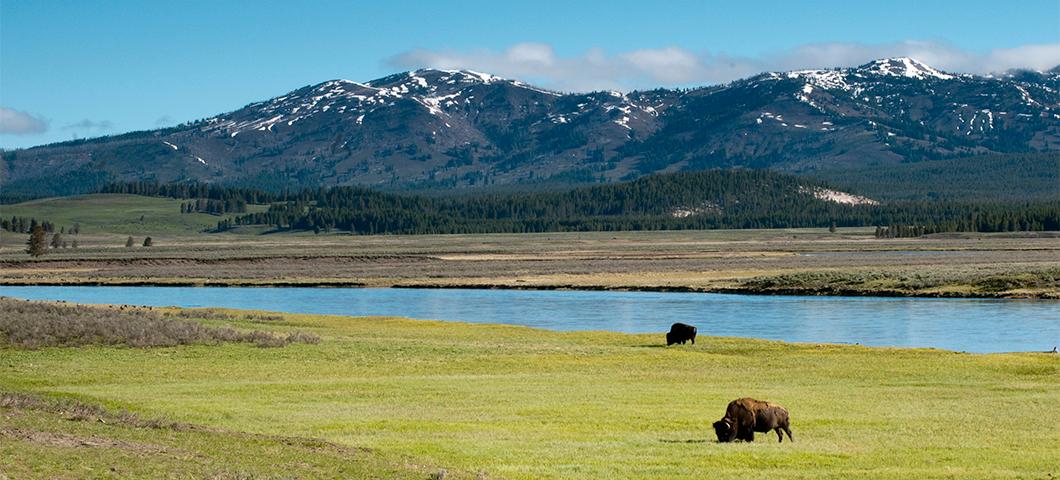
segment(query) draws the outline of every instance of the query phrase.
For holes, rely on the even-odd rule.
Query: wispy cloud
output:
[[[28,113],[4,107],[0,107],[0,134],[10,134],[21,135],[45,133],[48,129],[48,121],[42,118],[34,116]]]
[[[636,50],[609,54],[599,49],[591,49],[572,56],[559,56],[551,45],[543,43],[520,43],[503,50],[454,51],[419,49],[400,54],[386,61],[390,66],[400,68],[421,68],[472,69],[533,82],[559,90],[576,91],[607,89],[627,90],[641,88],[722,83],[767,71],[856,66],[878,58],[910,56],[942,70],[966,73],[993,73],[1015,68],[1045,70],[1060,64],[1060,44],[1027,45],[984,52],[967,51],[946,43],[927,41],[905,41],[885,44],[837,43],[810,44],[757,57],[730,56],[723,53],[700,52],[677,47]]]
[[[111,130],[113,126],[112,122],[105,120],[95,121],[87,119],[82,120],[62,127],[65,130],[90,131],[102,131]]]

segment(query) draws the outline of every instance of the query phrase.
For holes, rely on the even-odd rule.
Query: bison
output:
[[[773,430],[777,433],[779,442],[783,442],[783,433],[786,433],[790,441],[793,441],[788,411],[783,407],[777,404],[748,398],[740,398],[729,403],[724,417],[713,424],[719,442],[730,442],[734,440],[754,441],[754,432],[760,432],[764,433]]]
[[[681,323],[674,323],[666,335],[667,346],[679,343],[683,344],[690,340],[692,344],[695,344],[695,339],[697,331],[697,327]]]

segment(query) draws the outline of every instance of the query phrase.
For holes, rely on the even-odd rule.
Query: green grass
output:
[[[92,194],[79,196],[42,199],[9,205],[0,205],[0,216],[7,218],[14,216],[30,217],[53,222],[58,226],[71,227],[76,223],[80,223],[82,232],[88,234],[108,233],[128,235],[159,235],[192,234],[215,227],[218,221],[225,217],[202,213],[180,214],[180,200],[176,199],[119,194]],[[248,206],[248,211],[264,210],[265,206]]]
[[[128,416],[106,412],[101,415],[87,415],[69,412],[70,402],[55,402],[47,400],[33,406],[5,405],[0,398],[0,478],[71,478],[207,478],[214,479],[291,478],[291,472],[297,472],[297,478],[370,478],[423,479],[439,469],[385,460],[370,450],[345,447],[318,440],[285,436],[254,435],[186,425],[171,425],[161,422],[130,423]],[[474,478],[462,472],[453,472],[455,478]]]
[[[973,355],[942,351],[799,344],[700,336],[695,346],[661,347],[661,335],[634,335],[600,332],[561,333],[519,327],[373,318],[291,315],[267,323],[270,331],[303,330],[320,334],[323,343],[266,350],[235,344],[144,349],[100,347],[29,350],[0,349],[0,389],[67,396],[117,409],[235,432],[317,438],[352,447],[368,447],[386,464],[431,465],[503,478],[1039,478],[1060,474],[1060,433],[1054,416],[1060,409],[1060,357],[1048,354]],[[795,443],[778,444],[766,434],[752,444],[716,444],[709,424],[722,416],[727,402],[743,395],[774,401],[790,408]],[[54,463],[63,453],[41,447],[17,457],[21,463]],[[261,322],[206,319],[207,324],[261,329]]]

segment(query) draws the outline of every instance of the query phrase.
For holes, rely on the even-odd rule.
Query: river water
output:
[[[0,286],[0,296],[85,303],[252,309],[297,313],[395,316],[480,323],[514,324],[556,330],[604,330],[634,333],[665,332],[674,321],[696,325],[701,335],[748,337],[798,342],[858,343],[875,346],[926,347],[975,352],[1046,351],[1060,344],[1060,301],[1026,300],[773,296],[656,292],[488,290],[482,289],[277,288],[207,287],[35,287]]]

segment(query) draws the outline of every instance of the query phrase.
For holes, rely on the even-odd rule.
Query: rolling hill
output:
[[[2,212],[5,219],[13,217],[23,217],[49,221],[56,225],[56,230],[62,227],[68,229],[79,224],[82,234],[161,235],[176,235],[197,234],[215,227],[218,221],[232,216],[222,216],[203,213],[180,214],[180,200],[176,199],[122,194],[91,194],[75,196],[41,199],[3,206]],[[265,206],[250,205],[246,208],[251,212],[265,211]],[[23,235],[18,234],[19,241],[24,240]]]

